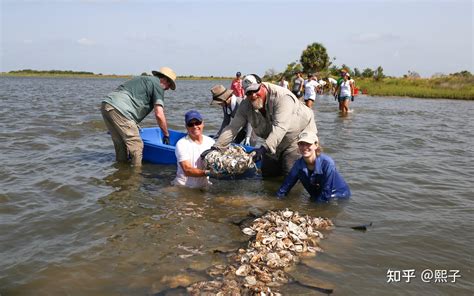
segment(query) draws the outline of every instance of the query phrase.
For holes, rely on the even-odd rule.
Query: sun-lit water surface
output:
[[[355,111],[344,118],[338,114],[336,102],[329,96],[318,97],[314,107],[320,138],[324,149],[336,162],[338,169],[350,185],[353,196],[347,203],[315,204],[309,201],[301,186],[297,186],[286,200],[278,200],[273,196],[282,179],[260,180],[214,181],[214,185],[208,193],[169,186],[176,167],[145,164],[141,174],[135,174],[126,166],[115,164],[112,143],[99,112],[100,100],[123,80],[108,79],[0,78],[0,162],[0,294],[5,295],[150,295],[179,284],[204,279],[202,271],[211,265],[226,262],[215,250],[232,250],[243,245],[247,238],[231,221],[245,216],[251,210],[267,210],[287,207],[309,215],[329,217],[341,226],[329,232],[321,245],[326,251],[296,267],[289,272],[301,281],[333,289],[336,295],[471,295],[473,288],[473,191],[472,187],[474,134],[472,123],[474,103],[463,101],[360,96],[350,105]],[[166,92],[166,113],[171,128],[183,130],[183,114],[190,109],[199,110],[205,117],[206,133],[216,133],[223,115],[218,107],[210,106],[210,88],[216,83],[229,85],[231,81],[178,81],[177,92]],[[439,270],[459,270],[461,277],[454,283],[424,283],[419,276],[424,269]],[[388,283],[387,271],[415,269],[416,277],[409,282]],[[286,287],[285,294],[313,295],[314,291],[296,287]],[[373,222],[373,226],[365,233],[342,227]],[[141,126],[155,126],[153,116],[149,116]]]

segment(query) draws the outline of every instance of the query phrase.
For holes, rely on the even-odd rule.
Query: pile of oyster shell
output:
[[[230,265],[216,265],[209,268],[207,272],[215,280],[198,282],[188,286],[187,291],[192,295],[281,295],[278,291],[281,286],[292,281],[291,277],[285,272],[300,260],[300,256],[313,256],[322,250],[317,243],[325,237],[319,230],[329,230],[333,225],[331,220],[324,218],[315,218],[286,209],[278,211],[270,211],[259,218],[255,219],[249,227],[243,228],[242,232],[251,237],[246,249],[239,249],[236,253],[229,256]]]
[[[225,176],[240,175],[246,173],[250,169],[255,169],[255,164],[252,158],[254,152],[247,153],[244,148],[238,145],[230,145],[228,148],[222,151],[218,150],[214,150],[207,154],[204,159],[204,163],[205,169],[210,170],[211,174],[215,176]]]

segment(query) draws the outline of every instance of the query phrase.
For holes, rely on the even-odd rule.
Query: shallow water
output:
[[[360,96],[350,105],[355,111],[347,116],[338,115],[336,102],[328,96],[318,97],[314,106],[320,138],[324,149],[336,162],[338,169],[350,185],[353,195],[347,203],[317,204],[311,202],[299,184],[284,201],[273,196],[282,179],[260,180],[214,181],[214,186],[207,192],[170,187],[176,167],[145,164],[141,174],[135,174],[126,166],[115,164],[113,146],[98,109],[102,98],[123,80],[107,79],[0,78],[0,162],[0,294],[5,295],[149,295],[171,287],[204,279],[201,271],[214,264],[226,262],[215,250],[231,250],[241,246],[248,239],[229,221],[244,217],[251,210],[267,210],[287,207],[309,215],[330,217],[340,226],[329,232],[321,244],[325,252],[304,260],[305,264],[296,266],[290,273],[302,282],[334,289],[334,295],[471,295],[473,288],[473,191],[472,187],[474,133],[472,123],[474,103],[463,101]],[[177,91],[166,93],[166,113],[171,128],[183,130],[183,113],[192,108],[201,111],[205,118],[206,133],[213,134],[219,127],[222,116],[219,108],[209,105],[210,89],[217,81],[179,81]],[[447,271],[450,276],[457,269],[462,278],[447,278],[447,282],[425,283],[420,277],[424,269]],[[396,283],[388,283],[388,269],[401,271],[415,269],[415,277],[408,284],[405,277]],[[314,291],[289,285],[282,291],[286,294],[312,295]],[[374,222],[366,233],[342,227],[362,224]],[[149,116],[141,126],[155,126],[153,116]],[[228,86],[231,81],[220,81]]]

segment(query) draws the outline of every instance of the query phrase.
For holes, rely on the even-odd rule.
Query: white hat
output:
[[[248,75],[247,75],[243,78],[242,85],[244,89],[245,94],[246,93],[249,91],[256,91],[260,88],[261,78],[254,74],[250,74]]]
[[[318,142],[318,138],[316,134],[305,132],[301,132],[298,136],[297,142],[304,142],[310,144],[316,143]]]

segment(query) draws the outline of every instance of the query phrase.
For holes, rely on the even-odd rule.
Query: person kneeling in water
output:
[[[331,157],[321,153],[321,149],[318,142],[318,137],[314,134],[310,134],[306,132],[301,132],[298,137],[298,147],[299,151],[303,156],[295,162],[290,172],[277,192],[279,198],[285,197],[296,183],[300,180],[307,192],[310,194],[311,198],[319,202],[326,202],[334,198],[348,198],[352,195],[349,187],[343,178],[336,169],[335,164]]]

